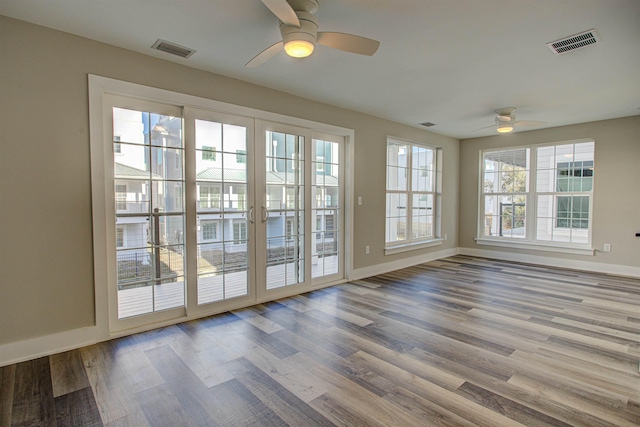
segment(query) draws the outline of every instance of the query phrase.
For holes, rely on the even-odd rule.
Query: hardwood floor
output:
[[[102,343],[76,350],[0,368],[0,426],[52,425],[93,426],[288,426],[640,426],[640,279],[627,278],[461,256],[457,256],[266,304]]]

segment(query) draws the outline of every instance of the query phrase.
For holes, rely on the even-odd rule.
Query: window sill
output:
[[[437,246],[439,246],[443,244],[444,239],[440,238],[435,238],[430,240],[417,243],[406,244],[390,247],[385,248],[385,255],[390,255],[409,251],[427,248]]]
[[[538,243],[522,242],[506,241],[484,238],[476,238],[475,240],[478,245],[484,245],[520,249],[562,253],[578,255],[593,256],[595,252],[593,248],[585,247],[572,246],[550,245]]]

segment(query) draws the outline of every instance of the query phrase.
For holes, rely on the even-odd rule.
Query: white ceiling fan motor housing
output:
[[[307,41],[315,45],[317,37],[318,26],[315,16],[309,13],[302,11],[296,11],[296,14],[300,22],[300,27],[290,26],[283,23],[280,24],[280,31],[282,36],[282,40],[285,45],[289,42],[295,40],[302,40]]]
[[[294,11],[302,11],[314,14],[318,11],[319,5],[317,0],[286,0]]]

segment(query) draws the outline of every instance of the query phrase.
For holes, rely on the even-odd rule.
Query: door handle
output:
[[[249,210],[249,214],[248,215],[250,223],[254,223],[254,208],[252,205]]]
[[[262,222],[266,222],[268,218],[269,214],[269,209],[263,206],[262,207]]]

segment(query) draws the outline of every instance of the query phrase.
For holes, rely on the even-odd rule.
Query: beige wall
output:
[[[363,206],[355,206],[355,245],[354,268],[359,269],[439,250],[457,248],[457,234],[459,141],[418,129],[319,103],[100,43],[0,16],[0,219],[2,238],[0,249],[0,345],[92,325],[95,321],[93,278],[90,165],[88,126],[89,121],[87,75],[94,74],[225,102],[355,129],[355,194],[363,197]],[[384,257],[385,154],[387,134],[443,147],[444,169],[443,232],[450,237],[443,246]],[[364,255],[364,245],[371,245],[371,255]]]
[[[551,257],[556,258],[635,267],[640,267],[640,238],[635,237],[635,232],[640,232],[640,115],[626,118],[496,136],[461,141],[460,168],[460,207],[459,244],[461,248],[468,248]],[[528,251],[476,245],[478,203],[479,151],[483,149],[563,141],[583,138],[594,138],[596,143],[593,206],[593,246],[596,250],[595,256],[573,255],[535,251]],[[612,244],[611,252],[602,252],[604,243]]]

